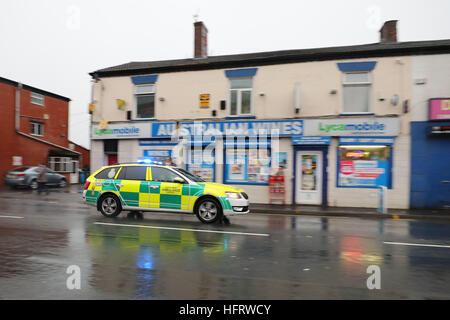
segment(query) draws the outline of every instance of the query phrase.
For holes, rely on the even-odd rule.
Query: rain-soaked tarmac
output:
[[[103,218],[94,208],[82,204],[78,186],[71,186],[64,190],[52,188],[49,195],[39,195],[27,190],[0,189],[0,299],[450,299],[450,223],[403,220],[380,220],[256,214],[230,218],[231,225],[205,225],[200,223],[195,216],[169,213],[146,213],[142,216],[123,213],[116,219]],[[78,266],[80,271],[80,289],[68,290],[67,279],[72,275],[65,272],[72,265]],[[368,289],[367,280],[371,275],[366,270],[373,265],[380,267],[380,289]]]

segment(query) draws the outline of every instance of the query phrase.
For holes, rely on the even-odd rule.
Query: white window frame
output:
[[[229,81],[229,101],[228,106],[229,104],[228,116],[231,117],[254,116],[253,99],[253,77],[237,77],[235,78],[230,78]],[[241,92],[243,91],[250,91],[250,113],[242,113],[242,98],[241,100],[242,95]],[[233,80],[237,80],[240,79],[248,79],[252,81],[252,86],[248,88],[231,88],[231,84]],[[231,97],[232,91],[238,91],[236,105],[237,103],[237,113],[234,115],[231,114],[231,103],[232,99]]]
[[[152,119],[152,120],[156,118],[156,95],[155,84],[151,83],[147,83],[149,84],[143,84],[135,85],[134,92],[134,102],[133,119],[140,120]],[[137,111],[137,97],[140,96],[145,96],[147,95],[153,95],[154,97],[154,116],[149,118],[145,118],[137,117],[138,112]],[[148,91],[150,92],[138,93],[136,92],[138,87],[144,87],[146,86],[152,86],[153,88],[152,92]]]
[[[370,71],[349,71],[347,72],[343,72],[342,75],[342,86],[343,90],[342,97],[342,110],[341,114],[371,114],[373,113],[372,108],[371,98],[372,94],[372,72]],[[369,87],[368,94],[368,111],[364,112],[349,111],[345,111],[344,91],[345,87],[352,87],[355,86],[367,86]],[[346,74],[354,74],[357,73],[366,73],[368,76],[368,81],[366,82],[346,82],[345,80]]]
[[[69,173],[73,173],[74,160],[70,157],[49,157],[49,168],[54,171],[57,172]],[[59,169],[61,169],[62,170],[57,170],[57,165],[59,165]]]
[[[44,98],[45,96],[41,94],[33,92],[31,92],[31,94],[30,99],[32,104],[41,106],[45,106],[45,100]]]
[[[31,126],[30,130],[30,134],[34,136],[44,136],[44,124],[40,122],[30,121],[30,126]],[[37,132],[36,130],[37,128]],[[39,132],[40,130],[40,134]]]

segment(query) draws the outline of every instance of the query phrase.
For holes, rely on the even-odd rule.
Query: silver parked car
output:
[[[24,186],[25,187],[29,187],[32,189],[37,189],[38,187],[37,179],[39,171],[39,166],[25,166],[23,167],[16,168],[8,172],[4,178],[5,184],[14,187]],[[66,177],[51,170],[47,168],[47,185],[51,185],[55,186],[64,187],[66,186]]]

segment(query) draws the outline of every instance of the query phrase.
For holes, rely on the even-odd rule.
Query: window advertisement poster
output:
[[[380,186],[388,186],[390,174],[390,164],[389,160],[390,150],[390,146],[340,146],[339,151],[340,157],[339,162],[338,185],[340,187],[357,187],[376,188]]]
[[[225,183],[235,183],[264,184],[268,184],[270,172],[270,158],[268,149],[256,149],[250,148],[248,149],[226,149],[225,157],[226,161],[225,168]]]
[[[244,183],[248,182],[248,164],[247,159],[248,155],[247,153],[248,149],[226,149],[226,167],[225,165],[226,172],[225,177],[226,182],[233,183],[243,182]]]
[[[302,173],[301,178],[301,190],[309,190],[309,191],[317,189],[317,155],[302,155],[301,162]]]
[[[268,149],[248,149],[248,178],[248,182],[261,183],[268,183],[270,171]]]
[[[187,166],[187,170],[193,174],[199,177],[208,182],[213,182],[215,179],[215,170],[214,151],[203,149],[199,149],[195,148],[190,150],[190,157]]]

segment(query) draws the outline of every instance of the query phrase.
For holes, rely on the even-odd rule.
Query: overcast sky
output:
[[[380,27],[385,20],[398,19],[398,41],[450,39],[450,0],[371,1],[359,0],[268,1],[230,0],[223,1],[209,0],[129,0],[125,1],[103,0],[70,1],[66,0],[5,0],[0,2],[0,76],[71,98],[70,112],[69,139],[89,148],[89,118],[87,108],[90,98],[90,77],[87,72],[132,61],[146,61],[193,57],[193,15],[198,14],[200,20],[204,21],[208,29],[208,55],[217,55],[360,44],[378,42]]]

